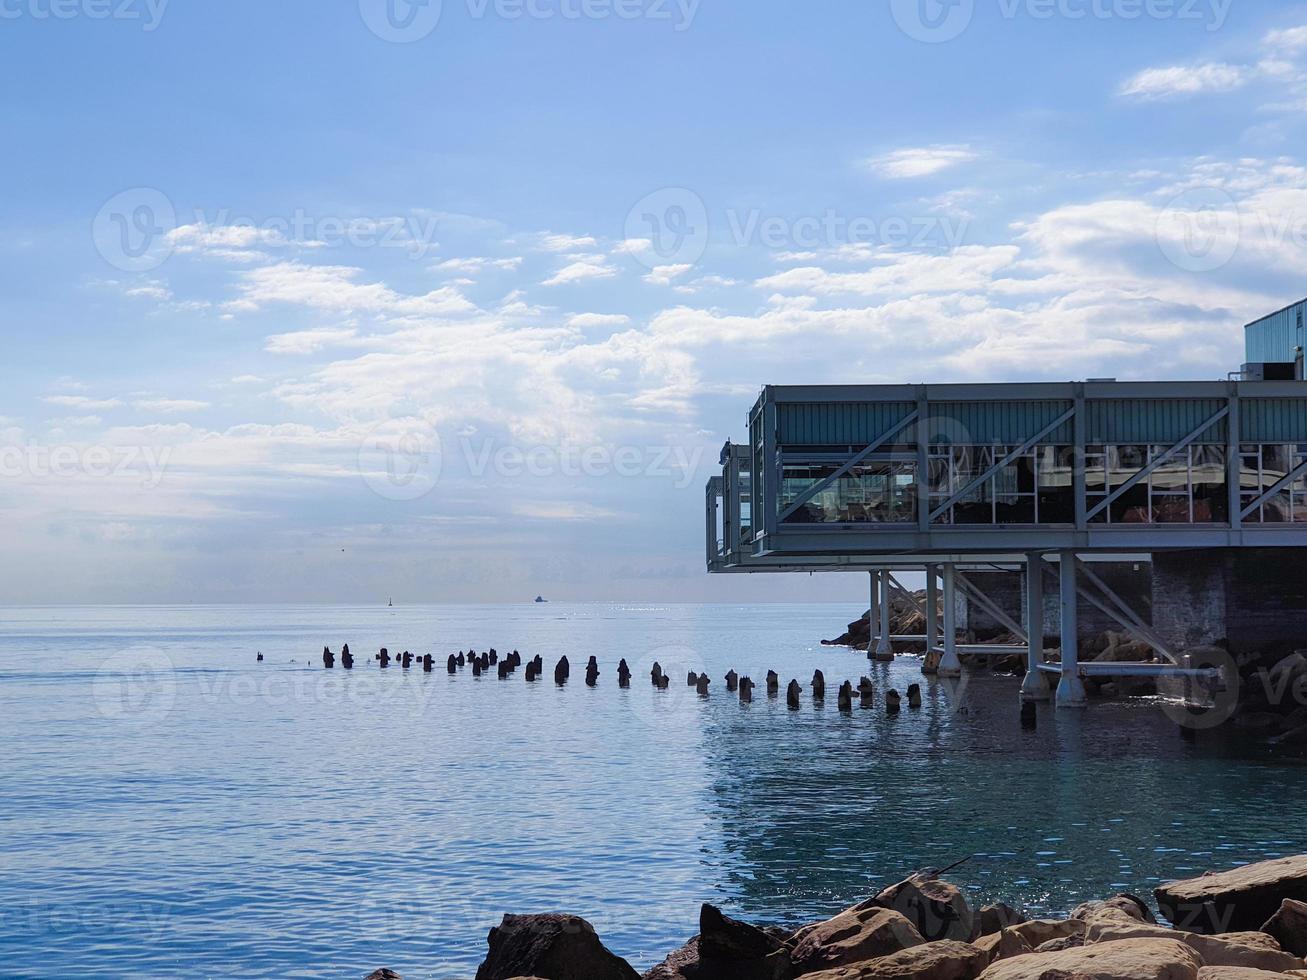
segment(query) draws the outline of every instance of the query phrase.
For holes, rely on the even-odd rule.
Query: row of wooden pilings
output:
[[[509,679],[524,663],[517,649],[502,657],[493,648],[481,653],[471,651],[448,655],[445,670],[452,676],[467,667],[477,678],[495,668],[500,679]],[[841,682],[836,695],[838,710],[851,712],[855,696],[861,709],[875,706],[875,685],[869,677],[862,675],[856,688],[850,680]],[[433,672],[435,661],[430,654],[418,656],[406,651],[393,657],[385,647],[373,658],[381,668],[388,668],[393,661],[404,670],[416,664],[426,673]],[[736,693],[741,702],[751,703],[756,684],[749,676],[740,676],[733,668],[724,677],[727,692]],[[712,681],[708,674],[689,671],[686,685],[695,688],[699,695],[708,696]],[[810,685],[813,702],[825,701],[827,685],[824,673],[819,669],[814,672]],[[796,678],[791,680],[784,691],[788,708],[798,710],[804,689]],[[538,655],[526,662],[525,678],[529,683],[538,680],[544,672],[544,660]],[[570,659],[565,655],[554,665],[555,684],[565,685],[571,677]],[[670,678],[656,661],[649,672],[654,689],[665,690],[670,686]],[[903,698],[895,688],[885,692],[884,702],[887,713],[896,713],[901,710]],[[596,657],[590,656],[585,669],[585,681],[588,686],[596,686],[601,672]],[[768,670],[765,682],[767,696],[776,697],[780,695],[780,677],[774,670]],[[617,667],[618,687],[629,689],[632,673],[624,657]],[[914,709],[922,707],[921,685],[913,683],[907,689],[907,706]],[[346,643],[339,654],[342,668],[349,670],[354,668],[354,659]],[[327,647],[323,648],[323,667],[332,670],[336,665],[336,655]]]

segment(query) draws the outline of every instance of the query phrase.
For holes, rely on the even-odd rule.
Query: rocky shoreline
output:
[[[701,907],[699,933],[643,976],[605,946],[586,920],[563,914],[508,915],[488,933],[488,952],[475,980],[911,980],[1268,980],[1273,977],[1307,977],[1307,854],[1254,864],[1161,885],[1153,891],[1158,915],[1143,898],[1124,893],[1080,905],[1066,919],[1029,919],[1017,909],[1000,903],[972,910],[961,890],[933,870],[918,872],[826,920],[792,930],[755,926],[728,916],[708,903]],[[382,968],[365,980],[402,980],[396,972]]]

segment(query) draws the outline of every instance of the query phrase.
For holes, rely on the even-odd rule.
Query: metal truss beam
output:
[[[932,522],[956,503],[989,480],[1003,468],[1038,444],[1041,440],[1061,426],[1075,417],[1077,409],[1073,408],[1066,412],[1021,445],[1004,456],[983,473],[967,484],[929,514]],[[925,475],[919,475],[919,479],[924,479]]]
[[[1118,488],[1087,512],[1086,521],[1091,520],[1127,492],[1145,479],[1160,466],[1169,461],[1195,441],[1206,431],[1230,415],[1231,410],[1228,404],[1215,414],[1162,454],[1148,463]]]
[[[779,523],[783,523],[800,508],[805,505],[814,497],[835,483],[854,467],[880,448],[906,427],[917,421],[919,414],[915,409],[875,440],[844,463],[831,475],[825,478],[803,492],[796,499],[780,516]]]
[[[1029,644],[1029,637],[1024,627],[1020,626],[989,598],[984,592],[962,573],[958,572],[954,574],[958,584],[964,592],[974,599],[1001,624],[1025,643]]]
[[[1242,508],[1240,512],[1240,519],[1246,519],[1258,508],[1267,501],[1288,487],[1307,472],[1307,461],[1306,459],[1246,507]]]

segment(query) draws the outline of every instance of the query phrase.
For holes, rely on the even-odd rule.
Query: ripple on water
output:
[[[592,920],[610,947],[645,967],[694,933],[699,902],[707,899],[759,921],[796,922],[832,913],[915,868],[964,862],[951,874],[977,903],[998,898],[1050,915],[1122,887],[1142,892],[1159,879],[1307,850],[1307,796],[1300,763],[1210,740],[1186,743],[1154,708],[1106,706],[1060,716],[1042,709],[1036,732],[1020,729],[1013,681],[973,678],[961,689],[926,682],[922,710],[836,712],[833,700],[792,713],[762,691],[746,706],[719,688],[704,702],[680,684],[660,696],[645,685],[653,658],[689,657],[718,678],[731,667],[760,679],[769,667],[805,682],[819,666],[831,685],[869,673],[880,691],[920,680],[916,660],[870,666],[861,655],[815,645],[855,612],[846,608],[549,604],[511,607],[5,610],[0,617],[0,733],[5,737],[0,804],[0,954],[8,971],[74,976],[342,977],[390,965],[409,978],[469,977],[481,957],[486,931],[504,911],[571,910]],[[606,671],[597,690],[483,678],[378,668],[367,659],[379,645],[448,654],[475,641],[553,660],[566,651],[575,667],[593,653]],[[103,664],[121,651],[145,646],[165,654],[171,703],[150,702],[152,675],[136,676],[124,694],[142,711],[105,713]],[[351,675],[308,667],[324,643],[350,642],[361,664]],[[630,691],[616,691],[613,668],[624,655],[636,674]]]

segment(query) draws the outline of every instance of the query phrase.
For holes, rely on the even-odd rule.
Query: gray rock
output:
[[[639,974],[624,960],[614,954],[603,945],[590,923],[580,917],[560,914],[505,915],[500,925],[491,929],[488,935],[488,955],[476,972],[476,980],[511,980],[534,975],[552,980],[638,980]]]

